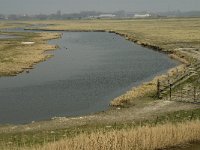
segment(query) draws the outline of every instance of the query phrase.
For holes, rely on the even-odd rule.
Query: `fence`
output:
[[[164,97],[165,99],[173,101],[178,101],[194,103],[200,103],[200,83],[199,76],[200,64],[199,62],[192,65],[188,66],[187,71],[181,72],[179,74],[178,69],[175,76],[166,78],[167,79],[163,81],[159,81],[158,79],[157,86],[157,97],[160,99]],[[183,83],[189,79],[193,78],[192,77],[195,79],[192,83],[188,82],[185,86],[182,86],[182,82]]]
[[[200,103],[200,87],[199,87],[192,85],[191,86],[185,87],[181,87],[178,89],[171,89],[171,90],[167,96],[165,98],[166,100],[175,101],[185,102],[192,103]]]

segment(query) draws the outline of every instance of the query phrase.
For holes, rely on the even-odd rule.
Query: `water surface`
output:
[[[50,41],[49,44],[56,44],[60,46],[59,50],[53,51],[54,57],[44,62],[37,64],[33,70],[30,70],[30,73],[22,73],[15,77],[6,77],[0,78],[0,123],[27,123],[33,121],[48,119],[57,116],[71,116],[84,115],[108,109],[110,101],[114,98],[122,94],[127,90],[140,83],[151,79],[156,75],[161,73],[177,65],[177,62],[171,59],[166,55],[134,44],[117,35],[109,33],[85,32],[64,32],[62,38]]]

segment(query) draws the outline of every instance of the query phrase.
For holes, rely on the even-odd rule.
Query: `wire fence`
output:
[[[165,98],[163,99],[174,101],[178,101],[192,103],[200,103],[200,83],[199,74],[200,64],[199,62],[192,65],[190,65],[187,69],[187,71],[179,72],[177,71],[175,76],[166,78],[167,79],[163,81],[159,81],[158,79],[157,86],[157,97],[160,99]],[[192,82],[189,82],[183,86],[182,83],[186,82],[187,81],[192,78],[194,78]]]
[[[183,87],[179,87],[179,89],[170,89],[172,90],[168,92],[170,93],[165,97],[166,100],[175,101],[183,102],[192,103],[200,103],[200,87],[192,85],[191,86]]]

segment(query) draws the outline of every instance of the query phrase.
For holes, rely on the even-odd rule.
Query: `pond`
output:
[[[0,78],[0,124],[10,123],[15,124],[28,123],[32,121],[46,120],[56,116],[78,116],[107,110],[112,99],[122,94],[131,88],[145,81],[151,80],[154,76],[165,72],[170,68],[174,67],[179,63],[174,60],[170,59],[167,55],[142,47],[124,39],[123,37],[112,33],[90,32],[63,32],[63,35],[61,39],[52,40],[48,43],[60,45],[60,49],[51,52],[54,56],[54,57],[44,62],[38,64],[28,73],[24,72],[14,77],[4,77]]]

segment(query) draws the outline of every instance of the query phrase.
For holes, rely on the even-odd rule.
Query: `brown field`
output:
[[[102,126],[107,126],[114,124],[122,123],[126,124],[149,118],[150,120],[156,116],[162,115],[171,112],[199,108],[199,105],[160,101],[153,101],[156,100],[148,97],[148,96],[156,93],[156,83],[157,79],[166,79],[166,74],[155,78],[151,82],[145,83],[137,88],[134,88],[123,95],[113,100],[111,104],[118,107],[105,112],[81,118],[58,118],[54,120],[26,125],[13,125],[0,127],[0,143],[5,142],[7,145],[11,140],[16,146],[18,140],[20,144],[26,141],[33,143],[32,150],[36,149],[40,150],[47,149],[106,149],[156,149],[179,145],[191,142],[200,141],[200,121],[185,122],[176,124],[167,123],[163,125],[139,127],[135,128],[118,130],[114,130],[107,132],[100,130],[94,132],[79,134],[72,133],[75,137],[66,139],[60,135],[57,140],[64,139],[54,143],[47,144],[35,148],[35,144],[41,143],[40,133],[50,136],[49,130],[53,132],[57,130],[64,133],[63,129],[68,128],[77,127],[76,132],[85,127],[90,131],[90,124],[99,124]],[[18,27],[20,26],[30,28],[30,24],[46,24],[47,26],[39,29],[46,30],[86,31],[102,31],[113,32],[122,36],[129,40],[141,45],[160,51],[164,52],[183,63],[182,65],[178,66],[178,70],[184,71],[186,64],[189,64],[200,59],[200,18],[176,18],[172,19],[151,19],[121,20],[77,20],[55,21],[32,21],[0,22],[0,29],[10,27]],[[35,34],[17,33],[24,38],[4,40],[0,40],[0,76],[9,75],[14,75],[32,67],[35,63],[45,60],[50,57],[43,51],[55,49],[55,46],[49,46],[46,41],[53,38],[58,38],[60,34],[42,33]],[[29,41],[36,42],[32,45],[22,45],[22,43]],[[175,73],[174,69],[169,70],[169,76],[173,77]],[[0,32],[0,33],[13,35],[13,33]],[[23,149],[21,146],[12,148],[15,149]],[[124,103],[130,105],[123,107]],[[54,141],[52,139],[48,141]],[[24,149],[30,149],[29,147]]]

